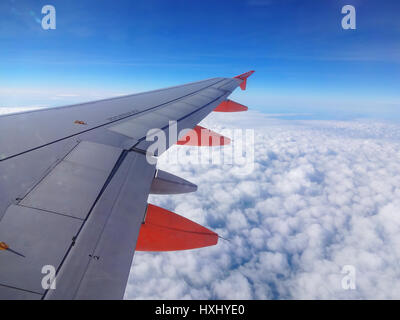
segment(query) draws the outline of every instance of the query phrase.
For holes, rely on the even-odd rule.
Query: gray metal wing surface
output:
[[[167,130],[170,121],[176,121],[178,129],[192,128],[204,118],[223,101],[244,81],[239,78],[216,78],[160,90],[69,106],[0,116],[0,299],[123,299],[140,227],[146,211],[148,196],[156,170],[155,163],[148,163],[146,156],[146,133],[151,129]],[[54,268],[56,276],[55,281],[46,283],[47,268]],[[177,141],[169,141],[170,146]]]

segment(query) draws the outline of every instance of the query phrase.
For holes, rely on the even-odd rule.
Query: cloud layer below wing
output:
[[[297,299],[400,298],[400,163],[400,125],[370,121],[288,121],[275,119],[253,112],[239,115],[213,114],[202,124],[214,130],[236,127],[255,128],[255,164],[253,172],[243,175],[235,167],[227,170],[224,166],[183,163],[171,165],[160,159],[159,167],[196,183],[200,187],[196,193],[176,196],[150,196],[150,202],[185,216],[214,230],[229,241],[221,240],[217,246],[198,250],[166,253],[136,253],[125,298],[135,299]],[[356,270],[356,290],[344,290],[341,283],[344,276],[341,272],[344,265],[353,265]]]

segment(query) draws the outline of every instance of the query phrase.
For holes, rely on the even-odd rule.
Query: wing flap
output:
[[[125,289],[134,252],[132,248],[136,247],[136,242],[146,209],[148,196],[155,171],[155,166],[148,163],[145,155],[134,152],[128,152],[123,157],[120,165],[99,199],[78,236],[68,256],[61,267],[57,279],[57,290],[49,290],[46,294],[46,299],[122,299]]]
[[[122,149],[90,142],[82,142],[69,154],[20,202],[20,205],[57,213],[79,218],[84,219],[95,201],[97,196],[112,170],[122,151]]]
[[[23,198],[8,207],[0,223],[0,237],[13,251],[21,255],[14,254],[11,250],[2,251],[0,255],[0,295],[6,294],[2,290],[8,291],[7,295],[12,294],[16,297],[29,297],[29,295],[21,295],[20,291],[33,293],[42,296],[45,292],[41,282],[43,278],[42,269],[45,265],[51,265],[56,271],[66,256],[86,218],[112,171],[121,154],[122,150],[114,147],[84,141],[80,143],[50,170]],[[16,289],[10,291],[10,287]]]
[[[20,291],[35,293],[41,295],[45,292],[41,283],[43,277],[42,268],[46,265],[52,265],[55,269],[60,264],[81,224],[80,220],[65,216],[31,208],[27,208],[19,205],[12,205],[8,209],[0,224],[0,233],[2,240],[8,244],[12,249],[24,255],[24,258],[11,252],[5,251],[0,254],[0,264],[1,268],[0,279],[0,297],[8,286],[17,289],[16,294]]]

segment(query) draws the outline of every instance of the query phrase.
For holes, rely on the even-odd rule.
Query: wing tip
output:
[[[233,77],[240,80],[242,80],[242,84],[241,82],[240,87],[242,90],[246,90],[247,78],[251,76],[251,75],[256,71],[253,70],[249,71],[240,75]]]
[[[244,80],[251,76],[251,75],[256,72],[254,70],[250,70],[252,71],[249,71],[234,77],[235,78],[239,79]]]

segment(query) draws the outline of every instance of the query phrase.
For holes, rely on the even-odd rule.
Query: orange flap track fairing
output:
[[[224,101],[215,108],[217,109],[214,109],[214,112],[241,112],[249,110],[247,109],[249,108],[245,106],[234,101],[227,99],[229,100]]]
[[[146,218],[140,229],[139,236],[137,241],[136,250],[141,251],[172,251],[193,249],[216,245],[218,241],[218,235],[212,231],[192,221],[165,209],[149,204],[147,210]]]
[[[210,130],[200,126],[196,126],[195,128],[191,130],[180,139],[177,142],[178,145],[197,146],[218,146],[227,145],[232,141],[228,138],[221,135]]]

